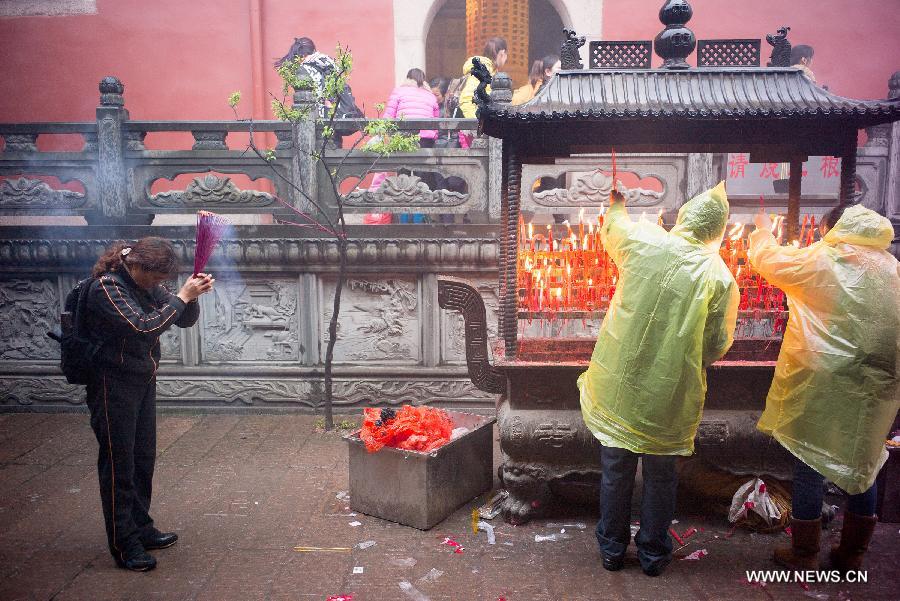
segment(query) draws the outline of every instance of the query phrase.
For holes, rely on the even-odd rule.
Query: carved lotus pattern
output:
[[[4,180],[0,186],[0,208],[56,208],[65,209],[78,207],[84,204],[86,199],[85,194],[65,189],[55,189],[43,181],[22,177]]]
[[[468,194],[441,189],[433,190],[417,176],[403,173],[386,177],[377,190],[357,190],[346,195],[343,200],[347,206],[436,206],[454,206],[463,204],[468,198]]]
[[[576,178],[572,186],[568,188],[557,188],[533,193],[533,197],[536,203],[545,206],[567,206],[592,205],[599,206],[607,202],[612,188],[612,177],[599,169],[595,169]],[[664,193],[642,188],[628,188],[619,183],[617,188],[624,196],[630,206],[652,206],[660,203]]]
[[[254,190],[241,190],[232,182],[230,177],[220,177],[210,173],[203,177],[197,177],[182,191],[161,192],[149,197],[150,203],[160,207],[181,206],[245,205],[266,206],[274,202],[274,198],[271,194]]]

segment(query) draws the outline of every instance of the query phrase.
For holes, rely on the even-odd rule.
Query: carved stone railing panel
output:
[[[522,211],[557,212],[562,208],[599,207],[608,201],[611,185],[611,157],[607,155],[581,155],[566,159],[557,159],[556,164],[523,164]],[[630,206],[667,210],[677,209],[685,200],[685,192],[687,165],[687,155],[642,155],[617,155],[617,167],[620,175],[626,172],[634,173],[640,181],[635,185],[624,190]],[[566,181],[566,186],[536,192],[532,191],[542,178],[554,178]],[[640,182],[648,179],[656,180],[663,187],[661,192],[640,186]]]
[[[64,189],[57,189],[52,187],[45,181],[24,176],[16,178],[11,178],[0,181],[0,209],[40,209],[63,210],[83,207],[87,200],[86,193]]]
[[[97,174],[90,160],[82,153],[39,153],[28,159],[23,158],[4,160],[0,153],[0,175],[3,179],[0,183],[0,215],[82,215],[99,209]],[[76,181],[82,190],[69,190],[61,185]]]
[[[36,134],[12,134],[5,136],[5,152],[37,152],[36,142],[38,135]]]
[[[221,177],[211,174],[201,177],[196,177],[184,190],[162,192],[149,195],[149,204],[160,207],[179,207],[184,209],[199,208],[218,208],[222,206],[254,206],[263,207],[268,206],[275,202],[274,196],[268,193],[255,190],[243,190],[237,187],[229,177]]]
[[[220,278],[213,292],[201,298],[201,359],[208,362],[234,362],[249,361],[284,362],[297,363],[305,351],[299,341],[298,296],[297,279],[289,277],[244,278],[232,276],[226,279]]]
[[[156,213],[174,212],[178,213],[191,212],[200,208],[226,213],[291,213],[276,202],[274,195],[264,191],[238,188],[229,176],[220,176],[210,172],[245,175],[253,181],[266,180],[272,183],[276,195],[284,199],[292,198],[291,192],[283,180],[273,173],[269,166],[260,164],[255,165],[237,160],[221,161],[213,168],[207,160],[169,158],[156,161],[150,165],[140,165],[129,169],[129,186],[133,211]],[[172,180],[181,175],[199,173],[184,189],[151,194],[152,186],[159,180]],[[288,176],[289,166],[283,161],[273,166],[281,175]]]
[[[32,361],[59,360],[59,345],[45,335],[47,331],[59,329],[60,295],[57,278],[23,278],[0,279],[0,361]]]
[[[422,362],[421,291],[417,279],[409,277],[373,277],[349,277],[343,290],[337,342],[334,353],[335,363],[391,363],[416,364]],[[332,308],[327,299],[333,298],[335,281],[329,277],[320,282],[322,293],[321,320],[319,330],[322,334],[321,345],[323,350],[328,341],[327,334]]]
[[[454,149],[424,149],[413,153],[392,155],[378,159],[374,171],[382,173],[398,173],[384,178],[377,189],[361,189],[345,196],[346,211],[352,213],[406,209],[424,214],[488,212],[489,208],[489,148]],[[357,178],[370,168],[375,158],[370,152],[356,151],[347,156],[340,179]],[[331,187],[327,180],[321,180],[319,185],[320,195],[332,211],[336,211],[336,199],[324,192]],[[339,161],[342,151],[327,151],[328,160]]]
[[[417,175],[401,174],[387,176],[380,184],[377,189],[362,189],[354,191],[344,196],[344,202],[345,208],[358,208],[363,207],[370,211],[374,207],[392,209],[405,209],[416,210],[429,208],[434,209],[438,208],[445,209],[465,204],[469,197],[468,193],[449,190],[443,188],[433,189]]]

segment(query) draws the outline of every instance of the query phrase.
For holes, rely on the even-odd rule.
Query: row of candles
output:
[[[576,227],[564,221],[565,233],[561,235],[549,224],[544,232],[536,232],[532,223],[526,224],[520,217],[517,259],[518,310],[533,314],[547,314],[602,311],[606,309],[615,292],[618,275],[617,267],[603,248],[600,233],[604,220],[603,212],[598,216],[596,225],[592,222],[584,224],[583,208]],[[748,229],[743,223],[734,223],[726,233],[720,251],[723,260],[734,276],[741,293],[740,310],[746,312],[768,311],[779,314],[786,309],[785,293],[769,284],[750,264],[747,255],[748,243],[745,237]],[[805,215],[799,238],[793,245],[798,246],[809,246],[815,241],[816,223],[814,216]],[[780,242],[784,229],[783,216],[774,216],[772,231]],[[656,221],[662,226],[661,212]]]

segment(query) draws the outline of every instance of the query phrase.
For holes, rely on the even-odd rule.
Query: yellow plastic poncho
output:
[[[770,231],[756,230],[750,237],[749,259],[756,270],[787,294],[790,315],[772,384],[758,428],[774,437],[794,455],[847,492],[855,495],[868,490],[888,456],[883,443],[900,405],[898,397],[898,364],[900,341],[900,279],[897,260],[885,251],[894,236],[890,221],[861,206],[850,207],[822,240],[806,248],[778,246]]]
[[[620,279],[601,328],[588,370],[578,380],[583,418],[588,428],[603,445],[627,449],[633,452],[661,455],[691,455],[706,393],[706,366],[722,357],[732,345],[739,299],[736,281],[718,254],[728,217],[728,205],[723,182],[691,200],[680,209],[676,226],[669,233],[654,223],[630,221],[623,202],[612,204],[600,233],[606,249],[619,269]]]

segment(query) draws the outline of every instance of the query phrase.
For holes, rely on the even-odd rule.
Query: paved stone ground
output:
[[[813,584],[807,592],[795,583],[753,588],[745,582],[745,569],[774,569],[769,557],[774,543],[788,541],[787,535],[752,535],[741,530],[726,539],[729,528],[724,519],[692,515],[681,509],[677,528],[705,528],[679,555],[706,548],[708,555],[697,561],[675,561],[661,578],[650,579],[639,572],[632,545],[625,571],[610,574],[600,567],[592,531],[596,515],[583,509],[517,528],[495,520],[497,545],[489,546],[484,533],[472,534],[469,523],[475,500],[426,533],[349,511],[338,495],[347,489],[347,445],[337,434],[316,432],[312,415],[159,415],[159,450],[153,507],[158,526],[178,531],[182,540],[170,549],[156,552],[160,567],[142,575],[117,569],[106,551],[95,471],[96,444],[84,414],[0,414],[0,599],[169,600],[326,599],[329,595],[353,594],[353,601],[394,600],[514,601],[596,599],[649,600],[789,599],[898,600],[900,524],[879,524],[867,561],[868,584]],[[377,544],[347,553],[297,553],[293,546],[352,547],[367,540]],[[553,523],[567,524],[564,540],[535,542],[535,536],[561,532]],[[448,535],[466,546],[460,555],[440,542]]]

